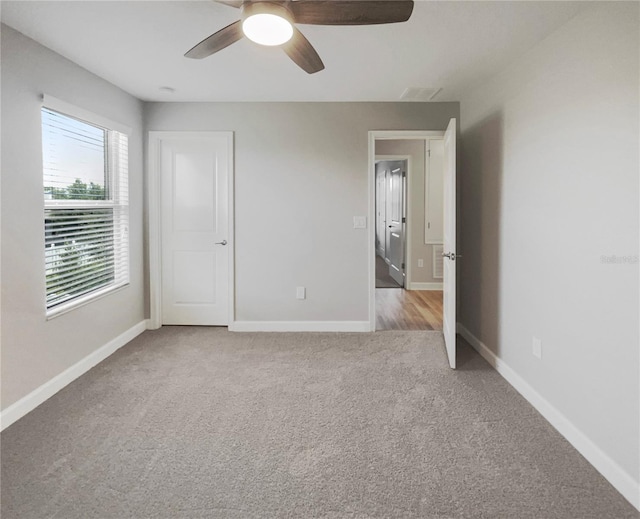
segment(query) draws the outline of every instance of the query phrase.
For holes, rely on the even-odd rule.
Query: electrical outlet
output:
[[[535,357],[541,360],[542,358],[542,346],[541,341],[538,337],[533,337],[532,342],[532,352]]]
[[[418,259],[418,267],[424,267],[424,260],[422,259]]]
[[[305,287],[297,287],[296,292],[296,298],[299,300],[304,300],[306,297],[306,291]]]

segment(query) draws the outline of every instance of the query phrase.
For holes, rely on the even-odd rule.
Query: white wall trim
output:
[[[229,279],[228,306],[229,324],[235,320],[235,212],[234,205],[235,197],[234,188],[235,184],[234,149],[234,133],[230,131],[148,131],[148,138],[147,181],[148,236],[150,311],[148,329],[159,329],[162,325],[162,266],[161,227],[162,223],[160,207],[161,183],[159,167],[160,163],[161,143],[163,139],[175,139],[189,137],[223,136],[227,139],[228,153],[228,221]]]
[[[160,181],[158,169],[160,164],[160,142],[162,133],[150,131],[148,141],[147,166],[147,197],[148,219],[148,245],[150,316],[148,323],[148,329],[159,329],[162,325],[161,317],[162,313],[161,288],[162,279],[161,274],[161,242],[160,238],[161,232],[160,225],[161,219],[160,214]]]
[[[445,135],[443,130],[379,130],[375,131],[369,131],[370,134],[375,133],[374,140],[423,140],[433,138],[441,138]]]
[[[114,353],[147,329],[147,321],[141,321],[106,344],[88,355],[75,364],[68,368],[5,409],[0,414],[0,430],[3,430],[30,412],[66,386]]]
[[[579,452],[587,459],[602,476],[606,479],[636,508],[640,511],[640,482],[637,481],[604,452],[564,415],[530,385],[512,368],[496,355],[461,323],[457,323],[457,332],[505,379]]]
[[[372,331],[368,321],[234,321],[229,324],[229,330],[236,332],[367,332]]]
[[[368,207],[368,221],[370,222],[368,231],[368,256],[369,302],[368,312],[369,320],[369,330],[375,331],[375,230],[375,159],[375,141],[378,140],[412,139],[423,140],[436,137],[442,137],[445,131],[437,130],[376,130],[368,132],[368,168],[367,172],[368,184],[368,194],[369,198]]]
[[[90,111],[76,105],[47,94],[42,94],[42,106],[86,122],[90,124],[99,126],[120,132],[129,136],[132,136],[132,128],[123,124],[109,119],[103,116]]]
[[[408,290],[443,291],[443,282],[415,282],[408,285]]]

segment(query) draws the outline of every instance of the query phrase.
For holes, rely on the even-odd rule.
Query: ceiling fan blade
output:
[[[320,25],[364,25],[394,23],[407,21],[412,13],[414,5],[413,0],[298,0],[290,2],[289,9],[293,12],[296,23]]]
[[[294,33],[291,39],[281,47],[286,53],[297,65],[310,74],[318,72],[325,68],[323,63],[317,52],[306,38],[298,29],[294,27]]]
[[[243,4],[243,0],[214,0],[218,3],[237,8],[241,8]]]
[[[201,59],[209,56],[240,40],[243,36],[242,25],[240,19],[213,34],[196,45],[185,54],[185,57],[197,59]]]

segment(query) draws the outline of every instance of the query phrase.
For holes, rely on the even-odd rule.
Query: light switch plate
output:
[[[532,342],[532,352],[535,357],[539,359],[542,359],[542,346],[541,341],[538,337],[533,337]]]
[[[353,219],[353,228],[356,229],[366,229],[367,225],[367,220],[366,216],[354,216]]]
[[[296,298],[300,300],[304,300],[306,297],[306,291],[305,287],[297,287],[296,292]]]

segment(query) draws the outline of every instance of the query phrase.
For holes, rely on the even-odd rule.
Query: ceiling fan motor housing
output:
[[[288,21],[292,26],[294,23],[293,14],[285,5],[284,3],[278,3],[267,1],[259,1],[257,2],[245,2],[242,6],[242,13],[241,18],[243,22],[248,18],[254,15],[261,14],[269,14],[278,16]]]
[[[294,15],[284,5],[273,2],[244,3],[242,7],[241,20],[243,33],[251,40],[259,44],[269,46],[279,46],[289,41],[292,37],[294,32],[293,23]]]

